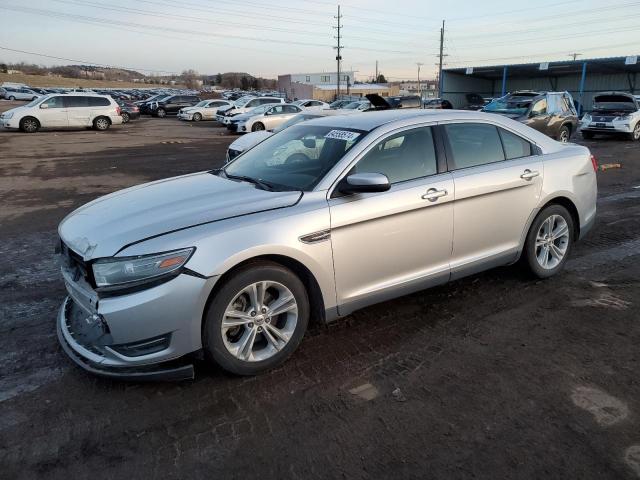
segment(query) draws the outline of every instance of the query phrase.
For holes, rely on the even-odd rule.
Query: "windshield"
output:
[[[253,97],[241,97],[234,102],[237,107],[241,107],[243,106],[250,101]]]
[[[247,115],[255,115],[264,113],[267,109],[274,105],[271,104],[266,104],[252,109],[247,112]]]
[[[296,105],[299,106],[304,102],[301,100],[297,100],[293,102],[292,101],[292,105]]]
[[[321,115],[299,114],[294,116],[286,122],[281,125],[273,130],[274,133],[277,133],[291,126],[307,120],[321,117]]]
[[[206,107],[209,103],[211,101],[207,100],[203,100],[196,104],[195,107]]]
[[[362,103],[360,102],[352,102],[343,107],[345,109],[356,109],[361,106]]]
[[[311,190],[338,161],[360,140],[365,136],[366,132],[358,130],[301,124],[293,126],[275,134],[239,156],[224,169],[222,175],[246,177],[268,184],[276,190]]]
[[[33,100],[25,105],[27,107],[31,107],[35,106],[39,103],[45,100],[50,97],[46,96],[48,97],[39,97]]]
[[[492,112],[512,114],[523,115],[526,113],[531,103],[531,98],[525,97],[504,97],[499,99],[495,99],[483,108],[482,110],[486,112]]]

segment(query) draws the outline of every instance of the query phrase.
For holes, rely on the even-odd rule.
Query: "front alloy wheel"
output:
[[[632,133],[631,134],[631,140],[634,141],[639,141],[640,139],[640,121],[638,121],[635,126]]]
[[[202,120],[202,116],[201,114],[196,112],[197,113],[194,113],[192,118],[194,122],[198,122]]]
[[[226,370],[241,375],[254,375],[270,369],[283,362],[297,348],[306,330],[309,314],[309,305],[307,293],[303,283],[293,272],[280,265],[269,262],[256,262],[243,267],[230,277],[216,293],[207,311],[203,333],[203,344],[206,356]]]
[[[562,143],[568,143],[570,138],[570,130],[565,126],[563,126],[560,131],[558,140]]]

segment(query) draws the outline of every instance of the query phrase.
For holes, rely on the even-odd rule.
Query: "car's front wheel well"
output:
[[[325,312],[325,305],[321,289],[315,277],[309,269],[302,263],[290,257],[279,255],[263,255],[248,259],[234,266],[223,274],[216,283],[208,298],[203,314],[203,320],[209,306],[219,290],[237,271],[253,264],[257,266],[266,262],[280,265],[292,271],[303,283],[307,292],[310,304],[310,318],[311,322],[324,323],[326,319]]]
[[[573,202],[569,198],[560,196],[552,199],[545,204],[541,209],[542,210],[548,206],[553,204],[557,204],[562,206],[568,210],[571,215],[573,221],[574,229],[574,241],[578,239],[580,234],[580,221],[579,214],[577,208]]]

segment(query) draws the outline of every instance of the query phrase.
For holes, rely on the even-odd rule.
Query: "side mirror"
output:
[[[347,176],[341,183],[339,190],[342,193],[348,194],[359,193],[371,193],[388,191],[390,188],[390,184],[386,175],[379,173],[356,173]]]
[[[305,148],[313,149],[316,148],[316,142],[315,138],[304,138],[302,141],[303,144]]]
[[[41,103],[39,108],[42,109],[48,109],[49,107],[49,105],[45,103],[42,104]]]

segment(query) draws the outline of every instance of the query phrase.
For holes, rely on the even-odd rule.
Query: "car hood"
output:
[[[263,140],[273,135],[273,132],[262,130],[261,131],[251,132],[247,133],[240,137],[230,144],[228,148],[234,150],[242,152],[254,146],[259,143]]]
[[[192,174],[153,182],[118,191],[95,200],[79,208],[67,216],[59,225],[58,232],[63,242],[86,260],[112,256],[126,246],[153,237],[194,226],[263,211],[291,206],[297,203],[302,193],[297,191],[275,192],[261,190],[249,183],[229,180],[207,172]]]
[[[254,117],[262,116],[262,114],[257,114],[243,113],[233,117],[233,121],[236,122],[242,122],[250,119]]]
[[[29,109],[24,106],[19,106],[2,112],[2,114],[9,113],[13,113],[14,115],[19,114],[22,112],[24,112],[26,113]]]

